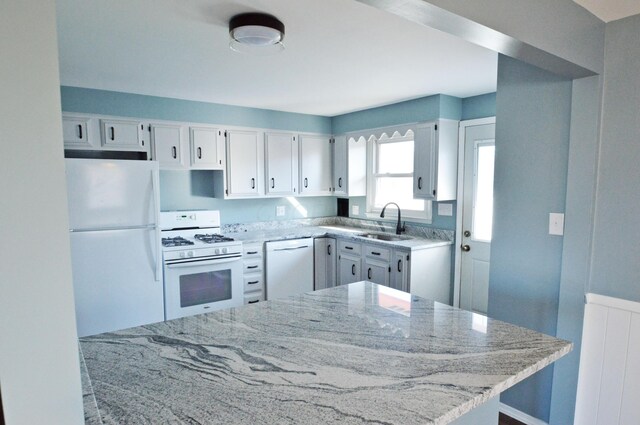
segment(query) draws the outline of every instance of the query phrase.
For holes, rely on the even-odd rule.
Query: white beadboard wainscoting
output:
[[[575,418],[575,424],[586,425],[638,425],[640,421],[640,303],[590,293],[586,295],[586,302]]]

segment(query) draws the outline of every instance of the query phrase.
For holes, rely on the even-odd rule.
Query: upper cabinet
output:
[[[297,196],[298,165],[298,135],[289,133],[265,133],[264,137],[265,143],[266,192],[268,195],[281,196]]]
[[[128,120],[100,119],[100,126],[103,146],[123,149],[144,150],[145,148],[144,125],[138,121]]]
[[[145,125],[139,120],[99,116],[88,114],[64,112],[62,116],[62,121],[64,148],[72,150],[103,151],[127,151],[148,153],[150,145],[148,132]]]
[[[366,159],[367,145],[366,140],[362,137],[358,138],[342,135],[334,136],[333,151],[333,190],[335,195],[342,196],[366,196]]]
[[[315,196],[332,195],[332,145],[330,136],[306,135],[299,135],[300,162],[300,176],[299,191],[301,195]]]
[[[450,201],[456,199],[457,170],[458,121],[442,119],[434,122],[418,124],[415,132],[414,153],[414,178],[413,187],[414,197],[424,199],[438,201]]]
[[[260,189],[259,171],[260,167],[259,163],[260,157],[259,152],[261,143],[259,143],[258,132],[254,131],[236,130],[226,130],[226,146],[227,160],[225,197],[230,198],[239,198],[256,197],[263,193]]]
[[[152,124],[149,126],[150,130],[152,143],[152,159],[158,161],[160,167],[165,168],[179,167],[183,165],[182,156],[182,143],[181,126],[175,125]]]
[[[209,127],[190,127],[189,131],[191,166],[195,168],[220,169],[224,169],[225,163],[225,142],[223,129]]]

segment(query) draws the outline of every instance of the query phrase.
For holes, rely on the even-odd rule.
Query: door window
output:
[[[473,207],[473,240],[486,242],[490,242],[492,237],[493,203],[494,160],[495,156],[495,145],[494,141],[477,141],[475,148],[474,192]]]

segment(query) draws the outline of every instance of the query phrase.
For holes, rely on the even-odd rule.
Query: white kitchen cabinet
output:
[[[102,143],[103,147],[111,147],[128,150],[146,150],[145,145],[145,141],[144,126],[141,122],[132,120],[106,119],[101,119],[100,124],[102,139]]]
[[[183,165],[182,158],[182,144],[181,125],[150,124],[152,146],[152,159],[158,161],[160,168],[166,168],[179,167]]]
[[[330,136],[306,135],[299,135],[299,149],[300,153],[299,168],[300,183],[299,184],[299,191],[300,195],[319,196],[332,195],[332,145]]]
[[[224,169],[225,161],[225,147],[223,131],[217,128],[209,127],[190,127],[189,131],[191,164],[192,168],[218,169]]]
[[[317,290],[328,288],[336,286],[336,272],[337,262],[336,239],[332,238],[316,238],[314,241],[314,266],[315,272],[314,289]]]
[[[391,250],[387,248],[371,244],[363,244],[363,263],[362,278],[384,286],[390,286],[391,271],[390,264]]]
[[[366,196],[366,141],[363,137],[357,138],[344,135],[339,135],[334,137],[333,146],[333,191],[335,195],[342,196]]]
[[[226,153],[227,159],[226,182],[226,197],[231,198],[240,198],[255,197],[261,195],[259,176],[259,151],[261,144],[259,143],[258,132],[254,131],[240,130],[226,130]]]
[[[91,147],[89,135],[89,122],[90,118],[86,117],[67,116],[63,116],[62,121],[64,147],[87,148]]]
[[[392,288],[404,291],[409,293],[409,267],[410,251],[400,250],[396,249],[393,253],[393,257],[390,265],[391,269],[390,284]]]
[[[252,304],[264,300],[265,286],[263,244],[260,242],[243,244],[243,263],[244,295],[244,304]]]
[[[338,256],[337,279],[337,285],[344,285],[350,283],[361,281],[362,261],[361,253],[362,249],[362,245],[358,243],[354,243],[350,241],[342,240],[338,240]]]
[[[438,201],[448,201],[456,199],[457,181],[457,167],[458,121],[442,119],[434,122],[417,124],[414,140],[414,176],[413,189],[414,197],[424,199]]]
[[[269,195],[286,196],[292,196],[297,195],[298,165],[298,135],[289,133],[265,133],[265,157],[266,179],[266,192]]]

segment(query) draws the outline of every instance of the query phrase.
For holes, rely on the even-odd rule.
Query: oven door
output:
[[[231,307],[241,306],[243,302],[242,257],[236,256],[230,258],[178,260],[174,262],[166,261],[164,268],[165,303],[165,318],[169,320]]]

